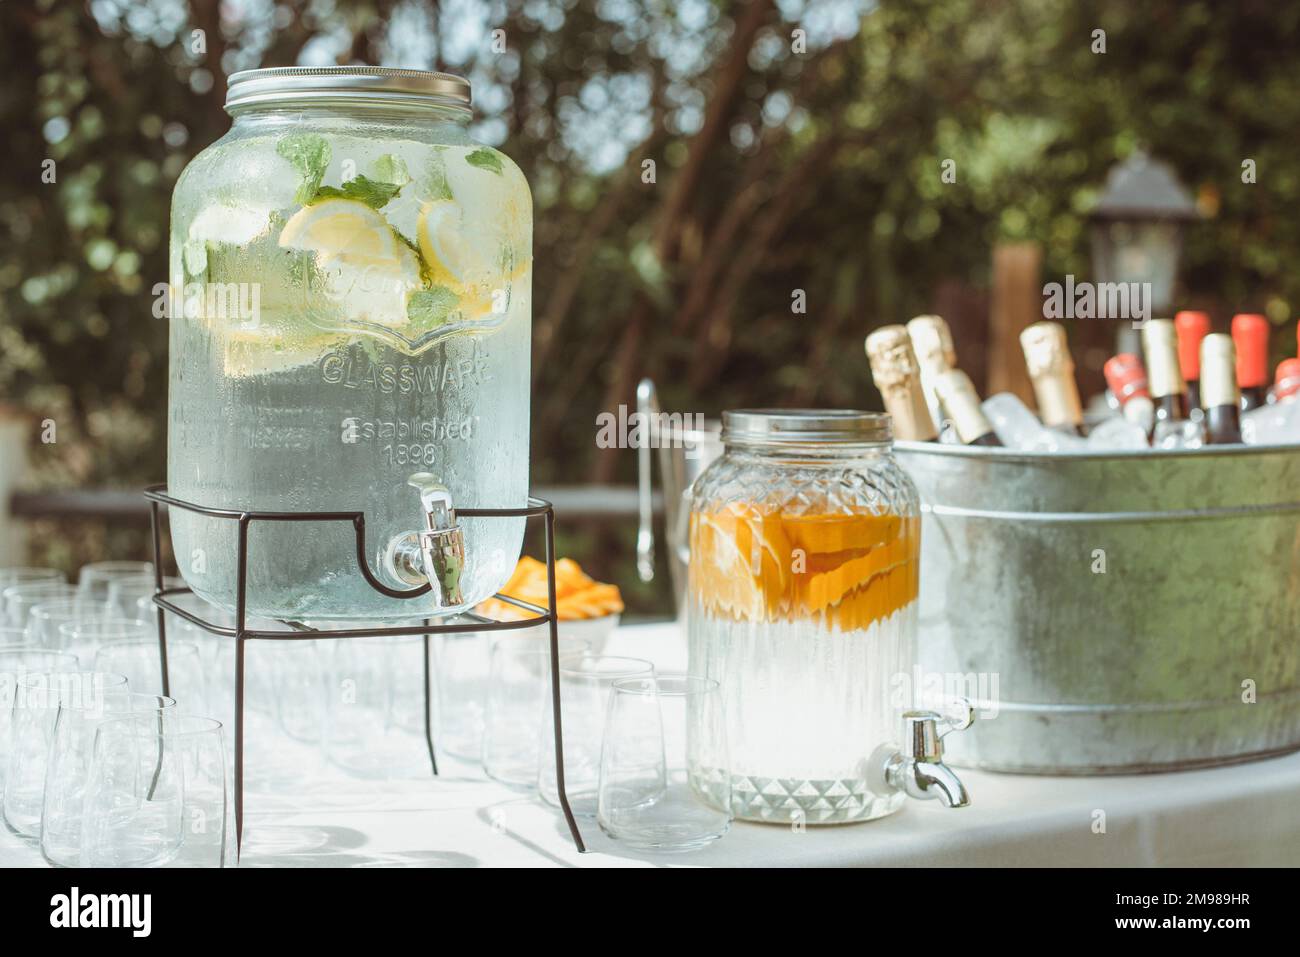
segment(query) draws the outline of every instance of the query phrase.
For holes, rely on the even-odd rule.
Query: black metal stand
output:
[[[237,848],[242,849],[244,753],[245,643],[250,640],[289,640],[376,637],[423,636],[425,732],[433,774],[438,773],[431,714],[431,634],[509,631],[530,627],[544,622],[549,624],[551,686],[557,791],[560,805],[577,851],[585,853],[585,846],[567,797],[564,774],[557,619],[553,611],[556,607],[554,512],[550,502],[530,497],[526,507],[509,509],[457,508],[457,517],[510,518],[544,518],[549,610],[499,593],[496,597],[535,616],[521,621],[495,621],[470,614],[467,621],[406,627],[336,630],[257,631],[247,628],[247,569],[249,529],[253,522],[348,522],[354,526],[358,569],[371,588],[396,600],[416,598],[430,591],[429,583],[410,590],[391,589],[376,578],[368,565],[365,540],[364,512],[282,512],[230,510],[205,507],[168,496],[165,484],[145,489],[151,508],[157,615],[163,694],[170,690],[165,621],[165,612],[177,615],[209,633],[235,640],[235,707],[234,754],[235,825]],[[169,600],[170,596],[192,593],[190,588],[163,589],[160,504],[238,523],[237,601],[234,628],[209,622]]]

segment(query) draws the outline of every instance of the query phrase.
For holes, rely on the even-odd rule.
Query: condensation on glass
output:
[[[168,489],[178,498],[207,507],[242,510],[365,512],[369,563],[385,586],[407,590],[432,579],[430,593],[412,601],[385,597],[368,586],[356,566],[353,528],[345,523],[253,523],[249,537],[249,612],[278,619],[396,619],[455,613],[491,594],[505,581],[519,553],[524,519],[456,518],[456,508],[514,508],[527,500],[532,209],[526,179],[509,157],[470,138],[469,84],[452,75],[363,67],[256,70],[231,76],[226,106],[234,121],[229,132],[188,164],[172,198]],[[236,524],[173,508],[172,537],[181,574],[198,595],[231,609],[236,590]]]

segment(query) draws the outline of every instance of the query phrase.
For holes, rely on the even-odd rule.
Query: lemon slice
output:
[[[194,241],[205,242],[209,241],[238,246],[250,243],[269,229],[271,215],[270,210],[217,204],[205,207],[194,219],[188,229],[188,238]]]
[[[304,207],[286,222],[278,243],[283,248],[314,252],[323,264],[341,260],[363,265],[397,262],[402,244],[386,221],[374,210],[363,203],[345,199],[329,199]]]
[[[407,295],[423,286],[418,257],[379,213],[363,203],[345,199],[329,199],[300,209],[286,224],[278,242],[282,248],[314,253],[322,281],[322,293],[338,307],[338,319],[345,323],[356,320],[397,328],[407,324]]]
[[[460,292],[464,289],[472,270],[485,271],[491,261],[492,251],[472,248],[463,229],[463,208],[450,199],[423,204],[417,226],[417,241],[422,256],[430,272],[432,282]]]
[[[512,238],[504,238],[496,229],[477,229],[467,223],[464,208],[454,200],[439,200],[423,204],[417,224],[417,242],[432,283],[452,290],[461,299],[461,308],[469,319],[479,319],[494,310],[494,291],[489,284],[495,281],[509,285],[524,275],[532,264],[523,256],[507,264],[502,261],[505,248],[518,249]],[[510,267],[503,274],[504,265]]]

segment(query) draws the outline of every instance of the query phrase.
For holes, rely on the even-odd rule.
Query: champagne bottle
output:
[[[1156,424],[1184,421],[1190,417],[1184,381],[1179,365],[1176,347],[1176,332],[1173,321],[1166,319],[1151,319],[1143,325],[1143,345],[1146,356],[1149,390],[1156,405]]]
[[[1238,444],[1242,443],[1241,422],[1241,401],[1236,375],[1237,359],[1233,337],[1221,334],[1209,334],[1202,339],[1200,360],[1202,405],[1205,410],[1205,444]]]
[[[1114,397],[1124,418],[1141,426],[1150,435],[1154,427],[1155,411],[1149,392],[1146,372],[1140,359],[1132,353],[1121,353],[1107,360],[1102,370],[1109,390]]]
[[[1044,321],[1032,324],[1021,333],[1020,339],[1037,401],[1039,416],[1044,425],[1073,434],[1081,434],[1082,407],[1074,375],[1074,367],[1064,327],[1058,323]]]
[[[907,323],[906,328],[920,368],[922,386],[933,421],[937,426],[942,427],[943,413],[936,391],[936,379],[949,369],[956,368],[956,354],[949,326],[944,319],[936,315],[923,315],[915,317]]]
[[[881,393],[886,409],[893,421],[894,434],[898,439],[908,441],[931,441],[937,438],[937,430],[931,416],[921,384],[919,366],[906,328],[901,325],[889,325],[876,330],[866,337],[865,346],[875,384]]]
[[[1275,380],[1272,392],[1273,403],[1277,404],[1300,400],[1300,358],[1291,358],[1280,361],[1276,370]]]
[[[1002,445],[989,420],[984,413],[977,393],[969,377],[962,370],[950,369],[939,375],[935,381],[935,391],[945,417],[952,422],[960,443],[965,445],[998,446]]]
[[[1264,316],[1256,314],[1238,314],[1233,317],[1231,324],[1231,334],[1236,350],[1236,380],[1241,393],[1242,411],[1248,411],[1264,404],[1267,387],[1269,383],[1269,343],[1270,327],[1268,321]]]
[[[1195,311],[1180,311],[1174,318],[1177,340],[1177,350],[1180,367],[1187,389],[1189,407],[1194,409],[1200,406],[1200,357],[1201,341],[1210,333],[1211,325],[1208,313]]]

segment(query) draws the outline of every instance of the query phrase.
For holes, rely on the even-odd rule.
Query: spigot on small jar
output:
[[[876,755],[876,787],[882,784],[887,791],[901,791],[912,798],[924,800],[937,799],[946,808],[967,807],[971,802],[965,787],[954,771],[943,762],[943,737],[950,732],[967,729],[975,719],[974,709],[964,701],[958,715],[944,715],[936,711],[918,710],[905,712],[902,716],[905,742],[901,748],[888,746]]]
[[[463,604],[461,580],[465,565],[464,533],[458,522],[450,491],[432,473],[416,473],[408,478],[408,484],[418,490],[426,521],[426,529],[397,536],[388,544],[386,564],[390,573],[406,584],[415,586],[431,583],[433,595],[441,607],[453,607]]]

